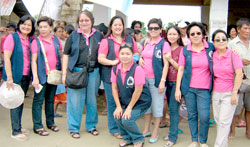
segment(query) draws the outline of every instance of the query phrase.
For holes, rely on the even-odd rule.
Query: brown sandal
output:
[[[76,132],[70,132],[71,137],[75,139],[79,139],[80,138],[80,134]]]
[[[48,126],[48,129],[53,130],[51,131],[58,132],[59,130],[59,128],[54,124],[55,125]]]
[[[34,130],[34,134],[35,133],[42,136],[48,136],[49,134],[49,132],[48,132],[43,128],[41,129]]]
[[[99,134],[99,132],[95,129],[92,130],[87,132],[90,133],[94,136],[100,135]]]

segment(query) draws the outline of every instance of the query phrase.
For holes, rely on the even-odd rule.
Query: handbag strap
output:
[[[44,57],[46,66],[48,73],[50,72],[50,68],[49,67],[47,58],[44,46],[43,47],[43,42],[38,38],[39,41],[41,46]]]

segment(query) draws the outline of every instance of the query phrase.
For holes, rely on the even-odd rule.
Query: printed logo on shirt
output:
[[[163,58],[162,57],[161,53],[162,55],[161,50],[161,49],[157,50],[155,53],[155,57],[159,59]]]
[[[134,78],[131,76],[129,76],[127,80],[127,84],[129,88],[132,88],[134,85]]]
[[[212,57],[213,51],[210,51],[209,54],[208,54],[211,59],[212,59]]]

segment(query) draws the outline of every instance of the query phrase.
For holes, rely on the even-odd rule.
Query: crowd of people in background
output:
[[[60,128],[55,123],[55,117],[63,117],[57,111],[59,103],[65,105],[67,113],[68,132],[74,139],[79,139],[83,111],[85,105],[86,111],[85,130],[94,136],[101,134],[97,129],[98,120],[97,101],[98,91],[101,83],[104,89],[106,99],[108,128],[110,134],[121,140],[119,146],[124,147],[128,145],[139,147],[144,145],[144,138],[150,137],[149,143],[156,143],[162,135],[167,142],[163,147],[171,147],[178,143],[178,135],[183,133],[179,125],[182,119],[187,119],[191,134],[191,143],[188,147],[208,147],[207,143],[209,126],[215,122],[217,126],[217,136],[214,145],[216,147],[228,147],[228,140],[235,138],[235,126],[246,127],[246,137],[250,140],[250,94],[241,90],[242,80],[250,78],[250,23],[248,18],[240,18],[235,25],[229,25],[226,32],[220,29],[212,32],[211,43],[209,39],[208,26],[199,22],[183,22],[170,26],[164,31],[162,19],[152,18],[147,25],[147,36],[143,36],[141,21],[133,21],[130,28],[126,28],[122,17],[114,16],[107,27],[104,23],[94,26],[95,20],[91,11],[85,10],[78,15],[77,21],[78,29],[63,20],[55,26],[51,18],[44,16],[35,21],[30,15],[22,16],[17,24],[10,23],[5,27],[1,27],[0,32],[7,32],[1,39],[1,57],[3,65],[2,78],[7,84],[8,89],[12,88],[14,83],[20,85],[26,95],[30,83],[34,88],[34,97],[32,107],[33,133],[47,137],[49,133],[42,124],[42,106],[45,102],[46,127],[54,132],[59,132]],[[30,131],[21,127],[23,104],[18,107],[10,110],[12,131],[11,138],[22,141],[29,139],[26,134]],[[50,74],[54,70],[61,71],[61,84],[54,84],[48,81]],[[136,121],[144,115],[144,126],[137,126]],[[159,128],[170,127],[167,134],[159,134]],[[210,115],[213,111],[214,120],[210,120]],[[35,25],[38,29],[38,34],[35,35]],[[153,129],[149,128],[153,121]],[[166,122],[167,118],[171,122]],[[139,130],[143,127],[143,131]]]

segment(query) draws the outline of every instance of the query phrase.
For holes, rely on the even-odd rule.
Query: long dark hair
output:
[[[30,20],[31,20],[32,24],[32,29],[30,33],[29,32],[28,36],[33,36],[35,32],[35,21],[33,17],[29,15],[25,15],[21,17],[17,25],[17,29],[21,34],[22,32],[20,30],[20,26],[22,23],[23,25],[25,21]]]
[[[110,36],[111,33],[112,35],[112,26],[114,22],[116,19],[120,19],[123,25],[122,39],[123,38],[125,38],[125,34],[124,21],[122,17],[120,16],[116,16],[112,17],[112,19],[110,21],[109,25],[108,26],[108,30],[106,35],[105,36],[106,39],[109,35]]]
[[[180,46],[184,46],[184,44],[181,37],[181,33],[178,27],[174,25],[173,25],[169,27],[168,28],[166,32],[167,35],[168,33],[168,31],[173,28],[174,29],[175,29],[180,37],[179,38],[177,41],[177,44]],[[171,46],[171,43],[166,36],[166,40]]]

